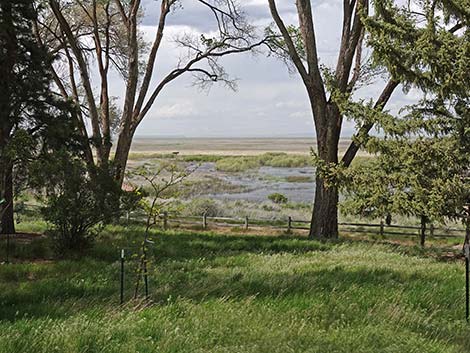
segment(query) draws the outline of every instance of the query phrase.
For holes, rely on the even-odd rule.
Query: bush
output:
[[[288,202],[288,198],[282,194],[278,193],[273,193],[268,196],[268,199],[277,204],[285,204]]]
[[[42,210],[45,220],[50,223],[51,227],[48,232],[54,241],[54,245],[59,252],[70,250],[82,250],[90,245],[104,224],[118,217],[120,209],[120,198],[122,193],[119,187],[109,174],[99,171],[91,178],[82,162],[77,160],[62,161],[62,170],[59,176],[55,176],[57,183],[48,190],[46,205]]]
[[[212,217],[220,216],[223,213],[217,202],[211,199],[195,199],[188,203],[187,203],[185,208],[183,212],[185,215],[192,216],[202,216],[205,212],[207,216]]]

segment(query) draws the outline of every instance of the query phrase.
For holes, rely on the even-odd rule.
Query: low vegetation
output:
[[[220,171],[229,172],[241,172],[265,166],[286,168],[305,167],[314,165],[310,156],[300,155],[291,155],[284,153],[263,153],[265,154],[254,156],[235,156],[237,157],[227,156],[218,160],[216,163],[216,169]]]
[[[293,183],[310,183],[314,181],[312,177],[310,176],[304,176],[300,175],[298,176],[294,175],[292,176],[288,176],[284,179],[288,182]]]
[[[288,202],[288,198],[284,195],[279,193],[273,193],[268,196],[268,199],[277,204],[285,204]]]
[[[93,249],[79,259],[24,262],[19,257],[14,264],[0,266],[0,353],[80,352],[375,352],[466,352],[470,350],[469,329],[464,319],[464,288],[463,265],[459,262],[441,262],[420,254],[421,250],[409,247],[406,256],[402,247],[354,242],[328,244],[297,238],[200,234],[181,232],[153,233],[153,244],[150,249],[150,301],[130,301],[119,307],[119,249],[125,248],[128,254],[125,280],[127,301],[131,296],[136,267],[130,254],[137,252],[144,230],[140,227],[109,226],[104,230]],[[36,247],[48,247],[47,239]]]

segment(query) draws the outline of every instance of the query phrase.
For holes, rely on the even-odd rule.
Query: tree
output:
[[[62,59],[52,67],[58,91],[64,98],[72,100],[79,109],[76,118],[84,141],[87,141],[85,152],[88,165],[94,167],[93,151],[96,151],[96,165],[109,169],[118,182],[122,183],[133,136],[157,98],[167,85],[182,75],[189,73],[195,77],[195,82],[203,87],[214,82],[221,82],[233,88],[235,84],[228,76],[218,60],[223,56],[251,51],[265,43],[264,39],[256,41],[254,28],[249,24],[236,2],[232,0],[194,0],[195,4],[206,8],[208,12],[213,14],[215,34],[195,36],[190,34],[183,34],[175,40],[185,51],[185,55],[175,59],[175,68],[154,82],[154,75],[162,49],[162,43],[168,16],[175,11],[183,10],[179,0],[160,0],[160,12],[155,36],[152,43],[144,43],[139,25],[142,14],[141,0],[122,1],[118,0],[76,0],[48,0],[49,15],[41,17],[36,24],[38,40],[47,45]],[[122,106],[115,105],[109,93],[109,78],[113,70],[119,73],[126,87]],[[113,161],[111,154],[113,128],[117,133],[116,150]],[[91,72],[93,67],[98,70],[98,77],[93,77]],[[87,118],[91,126],[91,137],[87,131]]]
[[[376,15],[368,21],[371,38],[370,43],[374,50],[375,59],[381,62],[408,87],[419,87],[424,93],[422,99],[394,117],[384,114],[377,122],[383,136],[365,138],[365,146],[370,153],[377,155],[374,160],[349,172],[350,185],[346,185],[346,192],[349,197],[345,206],[350,211],[378,216],[393,213],[419,216],[424,224],[429,218],[442,222],[448,219],[455,219],[461,217],[470,201],[470,91],[468,85],[470,77],[470,41],[468,25],[470,18],[469,1],[448,2],[444,1],[415,2],[407,9],[400,8],[389,1],[377,3],[375,10]]]
[[[32,29],[32,23],[36,15],[31,0],[9,1],[1,0],[0,5],[0,76],[2,81],[0,87],[0,199],[6,200],[0,210],[1,218],[1,232],[7,234],[15,232],[13,208],[15,192],[14,179],[17,185],[26,177],[25,171],[31,162],[39,156],[72,143],[73,139],[70,139],[74,129],[68,118],[67,107],[65,103],[56,99],[50,92],[51,77],[48,68],[52,59],[43,47],[36,43]]]
[[[287,26],[282,19],[277,9],[275,0],[268,0],[271,13],[280,35],[280,39],[273,43],[279,55],[290,60],[300,76],[308,94],[315,127],[318,157],[326,163],[336,165],[340,162],[338,156],[340,135],[343,122],[343,115],[334,95],[344,96],[352,94],[361,81],[361,77],[364,73],[363,66],[363,44],[366,30],[363,20],[369,14],[369,0],[343,0],[343,15],[342,34],[336,69],[329,73],[321,67],[319,61],[311,2],[310,0],[297,0],[296,4],[298,16],[298,28],[293,26]],[[324,179],[321,174],[317,172],[315,197],[310,230],[310,237],[334,238],[338,236],[338,187],[334,185],[326,185]],[[376,110],[382,110],[386,104],[399,83],[391,77],[373,106]],[[354,139],[341,161],[342,165],[349,166],[359,149],[360,144]],[[373,126],[368,123],[364,123],[358,130],[357,135],[367,135]]]
[[[452,62],[449,58],[460,48],[451,46],[461,42],[458,31],[467,26],[468,21],[455,18],[456,10],[467,16],[468,1],[408,1],[403,6],[394,1],[344,0],[342,34],[336,67],[333,71],[320,66],[317,48],[311,1],[307,0],[297,0],[298,27],[285,25],[278,12],[275,0],[268,0],[272,16],[280,34],[280,39],[273,43],[279,55],[291,62],[301,77],[309,97],[317,139],[317,160],[322,167],[328,166],[332,169],[349,168],[359,149],[369,140],[371,130],[383,118],[389,120],[390,116],[382,113],[392,94],[401,83],[406,90],[414,86],[425,91],[426,83],[442,81],[444,76],[450,76],[457,65],[465,65],[468,61]],[[325,174],[317,172],[315,197],[310,232],[310,237],[338,237],[338,184],[327,182]],[[360,87],[361,81],[371,73],[370,69],[388,72],[389,79],[376,100],[354,102],[354,92]],[[344,118],[354,119],[358,127],[352,142],[340,160],[338,156],[338,143]],[[372,59],[368,65],[363,65],[363,45],[365,41],[372,50]],[[441,87],[456,92],[455,82]],[[446,18],[441,20],[438,9],[446,13]],[[369,15],[371,4],[375,5],[373,15]],[[415,12],[415,7],[424,10]],[[462,89],[462,81],[457,85]],[[439,48],[437,44],[446,44]]]
[[[464,207],[470,199],[470,185],[464,176],[470,162],[467,154],[461,155],[463,147],[453,132],[444,136],[422,136],[411,140],[400,136],[391,136],[368,143],[370,151],[374,151],[378,155],[363,163],[352,167],[348,169],[341,189],[345,196],[345,200],[341,203],[342,209],[345,213],[355,214],[368,217],[389,218],[395,215],[415,216],[420,219],[423,226],[430,221],[444,223],[448,220],[456,220],[462,215]]]

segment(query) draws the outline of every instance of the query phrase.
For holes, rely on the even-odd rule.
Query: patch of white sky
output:
[[[261,54],[256,55],[248,54],[241,54],[224,57],[221,61],[230,77],[237,79],[238,88],[235,92],[217,84],[212,86],[210,90],[202,91],[193,85],[191,74],[181,77],[166,86],[137,131],[137,135],[204,137],[262,137],[293,136],[314,137],[314,126],[306,92],[298,75],[289,73],[284,63],[278,59]],[[158,56],[155,72],[152,79],[153,85],[177,65],[178,59],[185,52],[175,44],[174,38],[185,33],[196,35],[213,31],[216,25],[210,12],[193,0],[182,0],[182,7],[170,14],[164,36],[164,41]],[[318,49],[321,63],[334,68],[339,46],[342,17],[342,2],[338,0],[313,0],[313,8]],[[244,0],[242,4],[252,24],[262,29],[272,23],[266,0]],[[140,28],[147,42],[154,39],[159,12],[159,1],[151,0],[144,0],[145,14]],[[278,8],[285,22],[295,24],[297,20],[294,1],[278,0]],[[359,91],[356,97],[366,99],[377,98],[385,84],[384,80],[378,80]],[[387,108],[395,112],[408,103],[416,99],[414,94],[404,95],[401,90],[397,90]],[[116,73],[111,80],[111,94],[121,101],[124,94],[124,85]],[[354,122],[345,122],[343,137],[350,137],[354,132]]]

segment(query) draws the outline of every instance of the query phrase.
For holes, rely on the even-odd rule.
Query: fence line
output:
[[[267,228],[271,229],[284,230],[289,233],[295,230],[309,230],[310,221],[294,219],[290,217],[285,220],[259,219],[251,219],[247,217],[223,217],[200,215],[202,216],[181,216],[176,214],[170,215],[166,213],[159,216],[166,225],[174,224],[191,225],[198,225],[207,230],[210,226],[225,227],[237,227],[246,229],[253,228]],[[425,238],[464,238],[466,230],[463,228],[435,227],[431,224],[424,228],[420,226],[396,225],[388,225],[384,223],[362,223],[340,222],[339,225],[341,231],[351,233],[377,234],[381,236],[413,236],[421,239],[424,231]],[[437,231],[442,233],[435,233]]]
[[[238,227],[248,229],[251,227],[284,230],[289,233],[295,230],[300,230],[304,231],[309,230],[310,221],[295,219],[289,217],[285,220],[261,219],[251,219],[247,217],[223,217],[202,215],[200,216],[193,215],[187,216],[183,216],[173,213],[164,212],[160,217],[162,221],[162,227],[166,229],[170,228],[171,224],[192,225],[200,225],[204,230],[210,226],[227,227]],[[383,222],[379,223],[363,223],[341,222],[338,225],[341,231],[352,233],[375,234],[382,236],[415,236],[421,238],[424,233],[424,238],[464,238],[466,233],[466,228],[436,227],[432,224],[426,224],[424,228],[421,226],[397,225],[393,224],[388,225]],[[27,204],[27,208],[35,208],[38,206]],[[131,213],[136,216],[145,216],[144,214],[136,215],[136,211]],[[470,228],[468,231],[470,236]]]

